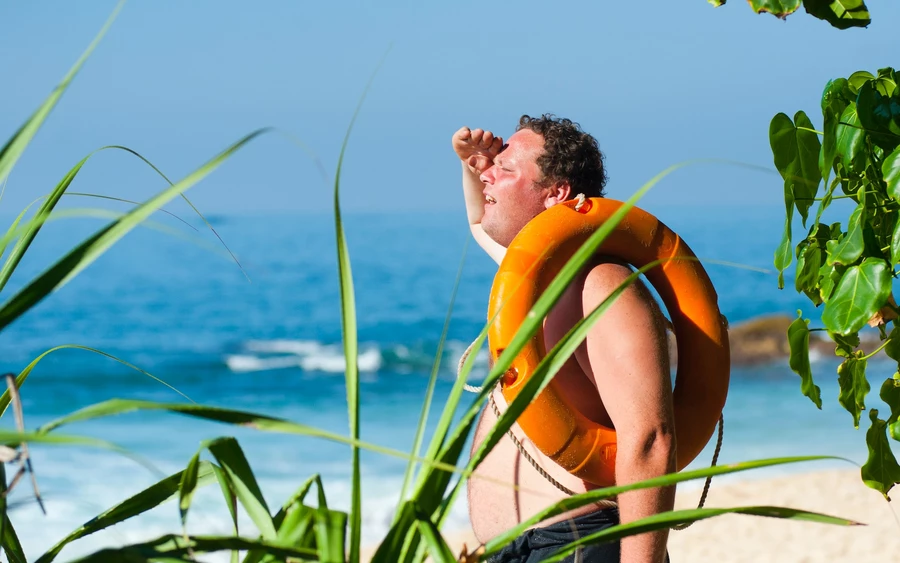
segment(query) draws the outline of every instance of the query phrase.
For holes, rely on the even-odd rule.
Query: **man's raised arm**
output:
[[[488,236],[481,227],[481,220],[484,213],[484,186],[479,176],[493,164],[493,159],[499,152],[503,143],[502,138],[494,136],[491,132],[479,129],[471,130],[464,126],[453,135],[452,142],[454,150],[461,160],[462,172],[462,183],[467,215],[473,237],[492,259],[499,264],[507,250]]]

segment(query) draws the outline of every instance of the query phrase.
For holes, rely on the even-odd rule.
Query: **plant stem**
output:
[[[824,137],[824,133],[820,131],[813,129],[800,126],[797,126],[796,129],[798,130],[802,130],[812,132],[817,134]]]
[[[890,342],[890,339],[888,339],[875,350],[869,354],[862,357],[861,359],[864,360],[868,360],[879,352],[883,350]]]

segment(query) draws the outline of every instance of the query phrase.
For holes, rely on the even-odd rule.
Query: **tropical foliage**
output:
[[[826,21],[836,28],[841,29],[847,29],[851,27],[867,27],[871,22],[870,15],[864,0],[748,0],[751,8],[755,13],[769,13],[779,18],[783,19],[797,11],[802,4],[806,12],[818,19]],[[709,3],[716,7],[724,5],[727,0],[708,0]]]
[[[794,286],[817,307],[822,306],[822,328],[809,328],[809,320],[798,318],[789,328],[790,366],[801,378],[801,389],[821,410],[820,388],[814,383],[809,360],[810,331],[825,331],[835,344],[835,354],[843,360],[837,370],[840,387],[839,403],[851,414],[855,428],[859,425],[871,387],[867,374],[868,360],[882,349],[892,360],[900,362],[900,314],[891,292],[900,258],[900,96],[897,72],[887,67],[874,75],[863,70],[828,82],[821,97],[823,131],[817,131],[804,111],[798,111],[792,119],[781,112],[772,119],[769,134],[776,167],[783,177],[786,215],[784,234],[774,257],[779,273],[779,287],[783,287],[783,273],[797,256]],[[880,399],[887,405],[885,421],[873,407],[869,412],[870,428],[866,435],[869,457],[861,472],[865,483],[885,494],[900,481],[900,470],[887,435],[900,442],[900,373],[876,382]],[[834,201],[844,199],[853,203],[847,223],[822,223],[822,214]],[[883,344],[877,350],[867,354],[860,349],[860,331],[868,324],[878,327]],[[795,212],[809,229],[806,236],[793,248],[791,228]],[[815,204],[815,215],[810,222],[810,212]]]

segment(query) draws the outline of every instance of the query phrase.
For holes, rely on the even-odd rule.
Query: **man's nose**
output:
[[[494,167],[493,165],[490,167],[481,174],[479,178],[482,183],[487,184],[493,184],[494,176],[493,171]]]

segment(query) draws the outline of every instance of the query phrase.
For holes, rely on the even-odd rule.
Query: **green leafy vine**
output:
[[[769,137],[775,165],[784,180],[785,222],[783,237],[775,252],[779,288],[784,288],[784,272],[796,257],[794,287],[817,307],[822,306],[821,320],[827,333],[835,345],[835,355],[843,360],[838,369],[839,403],[850,413],[858,429],[871,387],[867,374],[868,360],[881,350],[898,364],[898,372],[881,383],[879,397],[890,409],[888,420],[878,419],[878,409],[869,409],[870,427],[865,438],[870,456],[861,470],[863,482],[886,495],[900,480],[900,469],[887,436],[900,442],[900,312],[893,298],[892,287],[900,257],[900,75],[890,67],[873,74],[863,71],[827,82],[821,101],[823,128],[818,132],[804,112],[797,112],[793,119],[781,112],[770,123]],[[814,383],[809,358],[810,320],[799,317],[789,328],[790,366],[801,378],[801,391],[821,410],[820,388]],[[823,212],[835,199],[849,199],[855,203],[844,228],[840,222],[831,224],[821,222]],[[868,355],[860,349],[859,331],[868,325],[879,328],[882,345]],[[791,229],[796,211],[806,229],[810,211],[818,201],[817,211],[805,237],[794,248]],[[843,195],[833,195],[839,186]],[[888,335],[888,324],[894,325]]]

